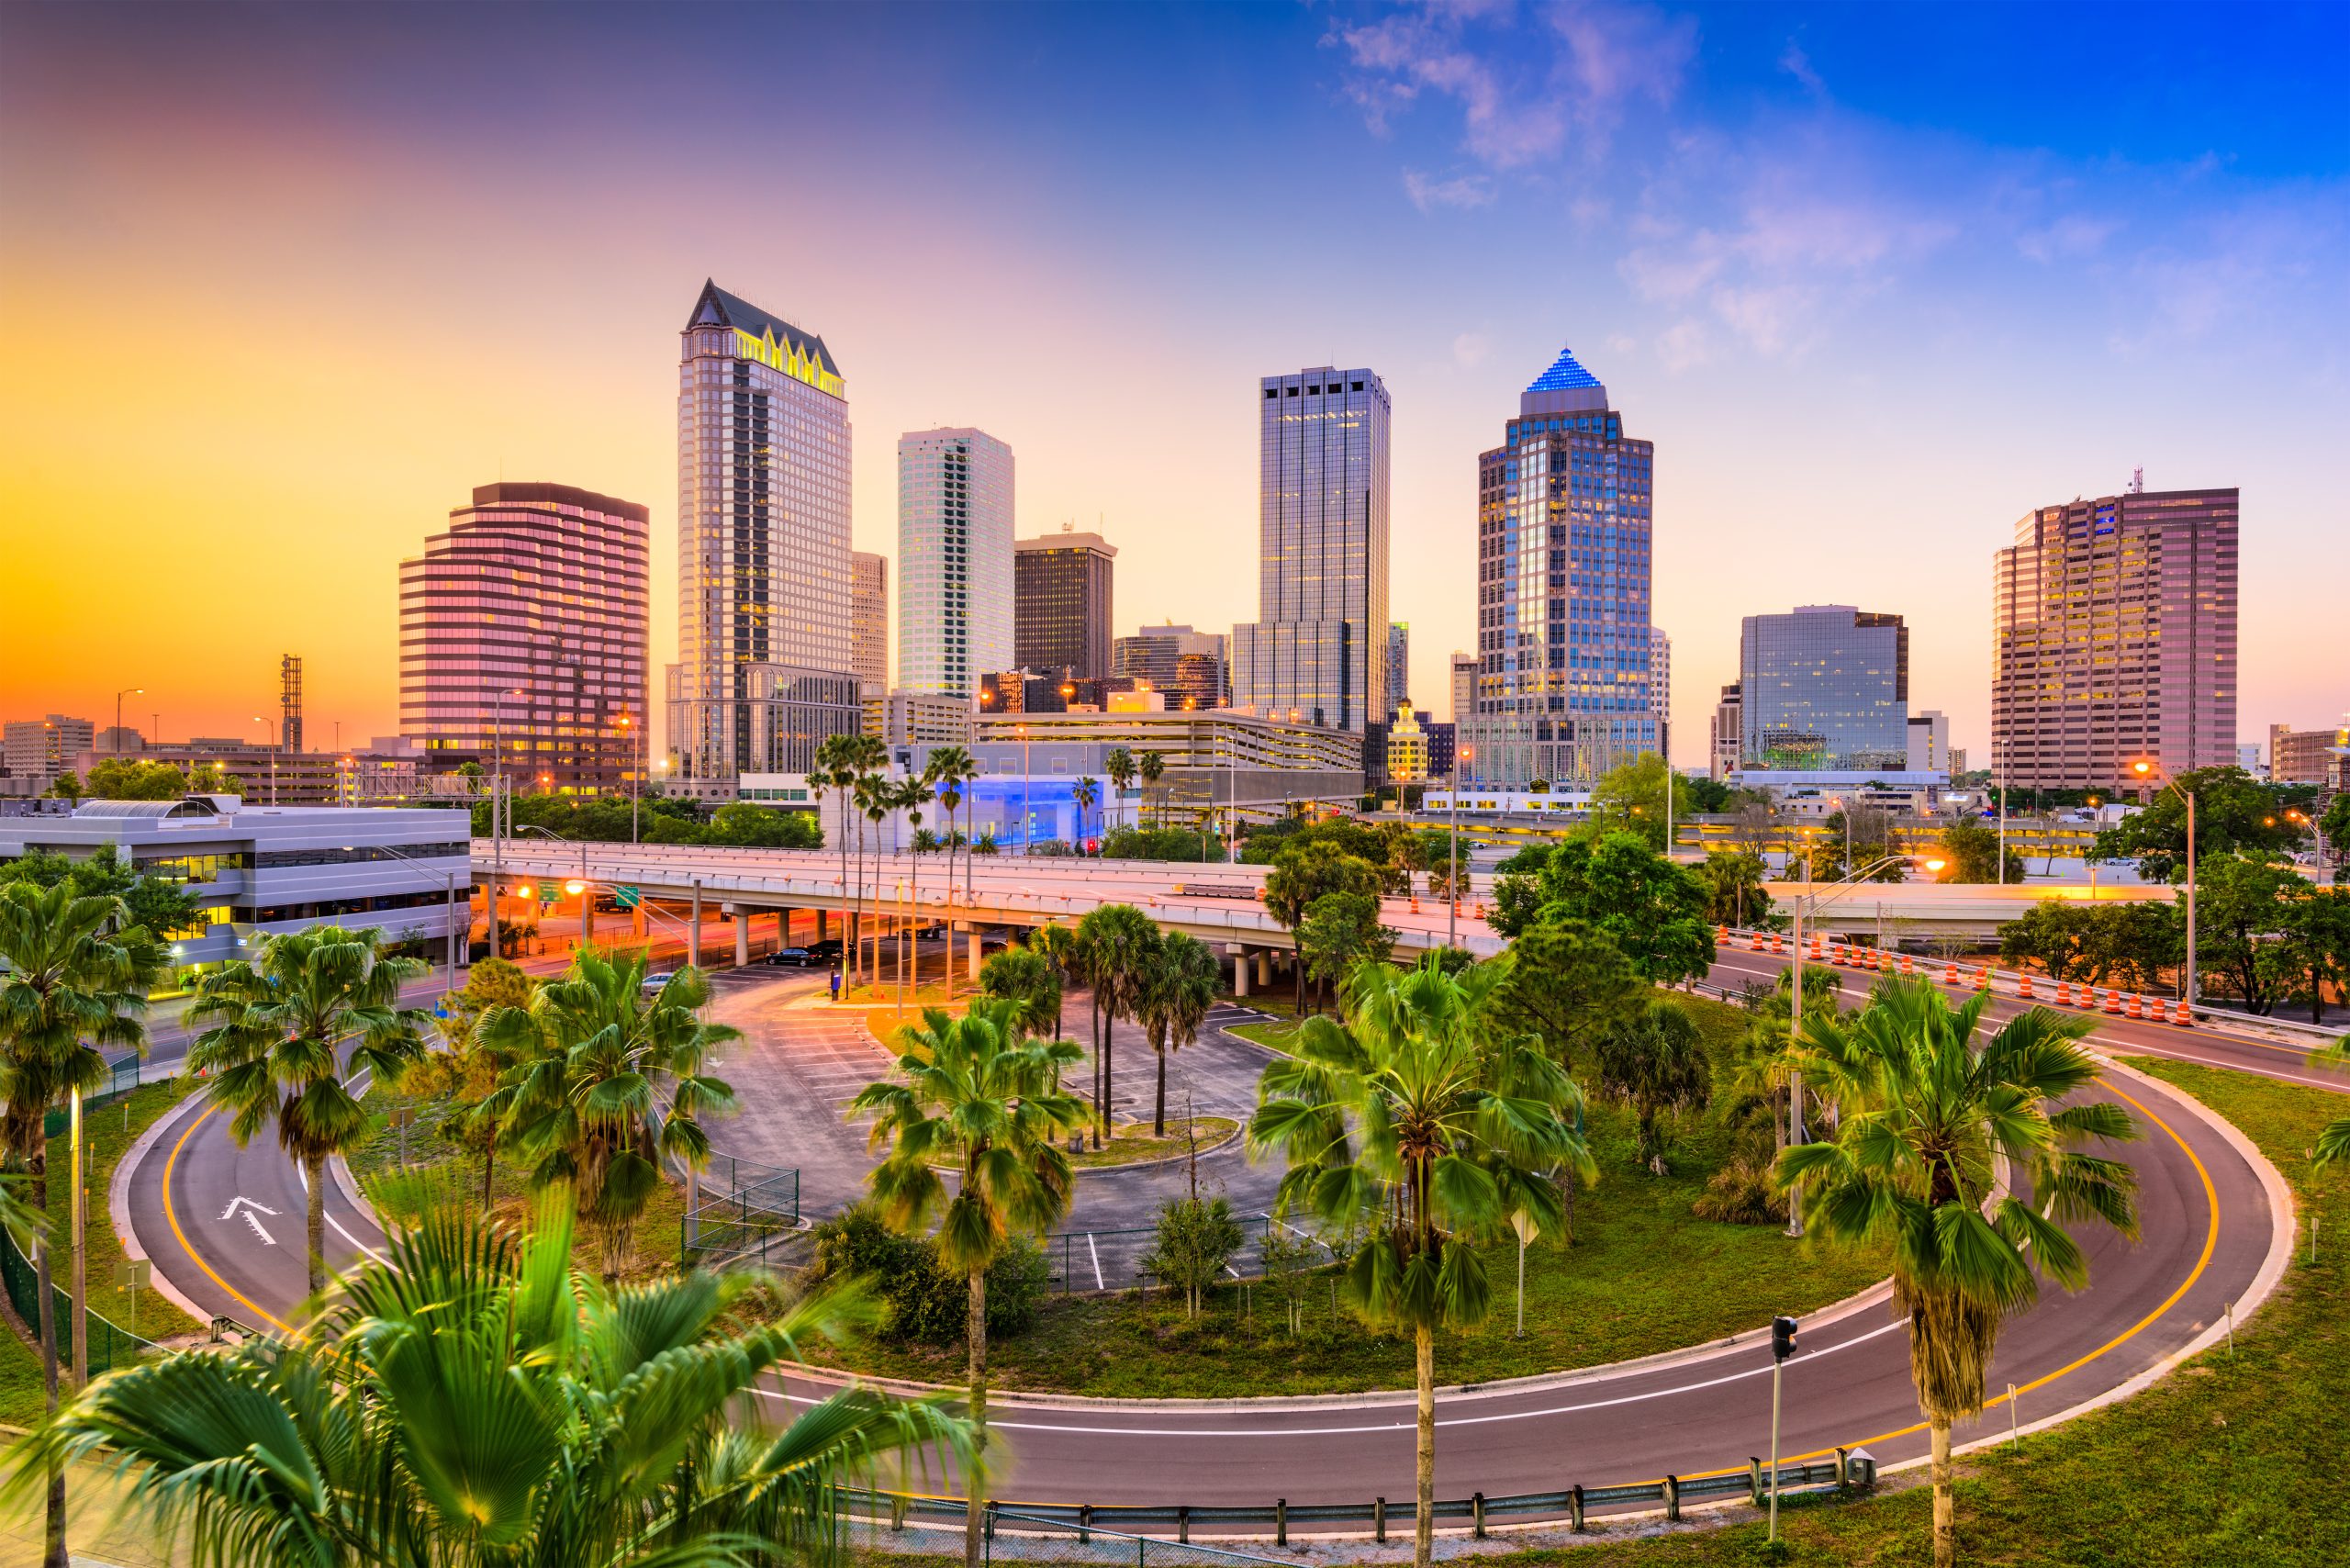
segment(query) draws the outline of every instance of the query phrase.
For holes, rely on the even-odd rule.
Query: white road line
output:
[[[1184,1438],[1276,1438],[1377,1434],[1406,1429],[1413,1424],[1405,1408],[1406,1418],[1382,1423],[1322,1428],[1274,1427],[1249,1428],[1140,1428],[1119,1426],[1086,1426],[1005,1420],[990,1415],[990,1428],[1055,1433]],[[1673,1387],[1610,1398],[1517,1412],[1438,1419],[1438,1427],[1460,1427],[1537,1419],[1615,1407],[1697,1392],[1747,1379],[1766,1376],[1773,1369],[1768,1363]],[[1788,1364],[1816,1360],[1906,1328],[1898,1319],[1823,1350],[1798,1353]],[[820,1404],[818,1399],[761,1388],[763,1397],[803,1405]]]

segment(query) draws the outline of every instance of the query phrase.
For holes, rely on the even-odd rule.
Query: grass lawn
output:
[[[2134,1058],[2132,1065],[2188,1090],[2246,1133],[2288,1178],[2307,1215],[2318,1216],[2322,1256],[2312,1264],[2303,1248],[2269,1304],[2238,1334],[2234,1354],[2217,1349],[2129,1401],[2023,1442],[1962,1460],[1957,1503],[1963,1562],[1984,1568],[2335,1568],[2350,1560],[2350,1515],[2329,1497],[2350,1442],[2350,1170],[2312,1175],[2306,1154],[2320,1126],[2350,1111],[2350,1099],[2335,1093],[2167,1060]],[[1766,1557],[1762,1525],[1512,1556],[1517,1565],[1555,1560],[1576,1568],[1717,1568],[1771,1561],[1860,1568],[1899,1568],[1930,1562],[1930,1494],[1922,1486],[1878,1500],[1806,1506],[1782,1518],[1786,1556]]]
[[[143,1085],[124,1101],[88,1112],[84,1119],[88,1221],[85,1236],[88,1310],[145,1338],[157,1340],[202,1332],[204,1327],[152,1289],[139,1292],[135,1319],[129,1296],[113,1286],[115,1267],[128,1256],[111,1225],[107,1199],[115,1167],[128,1148],[145,1130],[184,1099],[190,1085],[175,1081]],[[22,1427],[41,1418],[46,1402],[38,1354],[11,1334],[0,1334],[0,1422]],[[69,1183],[70,1148],[63,1135],[50,1140],[49,1194],[56,1284],[67,1290],[65,1244],[70,1235]],[[69,1324],[62,1312],[58,1322],[61,1358],[69,1355]]]
[[[377,1083],[363,1101],[372,1114],[368,1139],[349,1154],[347,1161],[364,1189],[398,1207],[412,1205],[411,1190],[452,1189],[469,1203],[479,1203],[484,1162],[476,1149],[453,1144],[442,1133],[443,1123],[462,1108],[440,1101],[427,1102]],[[666,1182],[651,1199],[632,1235],[630,1258],[621,1271],[622,1281],[674,1270],[679,1260],[685,1193],[682,1184]],[[536,1201],[528,1189],[525,1169],[501,1157],[491,1173],[493,1211],[520,1222],[529,1219]],[[601,1269],[599,1242],[583,1223],[573,1252],[577,1266],[592,1273]],[[405,1133],[406,1166],[401,1165],[401,1132],[391,1124],[388,1113],[398,1106],[412,1110],[416,1118]]]
[[[1730,1136],[1707,1117],[1690,1118],[1669,1156],[1670,1174],[1653,1178],[1638,1164],[1629,1112],[1595,1104],[1587,1126],[1602,1180],[1576,1196],[1573,1246],[1541,1239],[1527,1253],[1527,1337],[1514,1338],[1516,1247],[1496,1246],[1484,1254],[1494,1287],[1494,1315],[1484,1326],[1438,1341],[1439,1383],[1478,1382],[1582,1367],[1685,1347],[1760,1325],[1771,1311],[1801,1314],[1862,1291],[1884,1276],[1884,1255],[1785,1239],[1775,1226],[1737,1226],[1698,1220],[1690,1206],[1726,1156]],[[1288,1333],[1286,1308],[1263,1287],[1218,1286],[1197,1320],[1165,1293],[1057,1297],[1026,1331],[990,1338],[990,1367],[1002,1388],[1129,1397],[1193,1397],[1348,1392],[1411,1386],[1413,1357],[1409,1339],[1370,1332],[1332,1297],[1326,1273],[1304,1284],[1302,1332]],[[896,1377],[949,1383],[960,1376],[960,1350],[873,1342],[833,1352],[837,1363]],[[1744,1025],[1739,1010],[1700,1001],[1692,1007],[1710,1039],[1733,1037]],[[1254,1272],[1254,1241],[1244,1267]]]
[[[1166,1137],[1153,1137],[1149,1122],[1126,1123],[1113,1128],[1109,1145],[1096,1151],[1089,1146],[1084,1153],[1071,1157],[1071,1163],[1080,1170],[1110,1168],[1184,1156],[1192,1146],[1181,1117],[1169,1116]],[[1203,1152],[1229,1139],[1238,1129],[1239,1123],[1230,1118],[1202,1115],[1193,1119],[1197,1148]]]

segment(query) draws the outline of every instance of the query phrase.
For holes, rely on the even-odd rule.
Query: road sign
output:
[[[632,910],[638,907],[641,900],[641,890],[635,886],[621,886],[614,889],[614,902],[617,908],[622,910]]]
[[[121,1260],[116,1264],[113,1271],[115,1285],[118,1290],[130,1290],[146,1287],[151,1282],[151,1264],[147,1259]]]

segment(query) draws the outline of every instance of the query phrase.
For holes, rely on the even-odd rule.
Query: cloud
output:
[[[1414,203],[1424,214],[1438,207],[1470,208],[1488,204],[1495,197],[1493,181],[1482,175],[1463,175],[1442,181],[1407,168],[1404,174],[1404,188]]]
[[[1456,336],[1452,342],[1452,353],[1456,364],[1463,369],[1472,367],[1485,359],[1490,353],[1493,345],[1490,334],[1483,332],[1464,332]]]
[[[1806,52],[1799,45],[1791,39],[1778,59],[1779,67],[1791,75],[1815,96],[1824,98],[1827,93],[1825,83],[1811,64]]]
[[[1494,170],[1513,169],[1561,153],[1571,133],[1595,152],[1603,149],[1628,104],[1643,99],[1668,107],[1680,90],[1696,50],[1696,24],[1644,6],[1560,0],[1527,14],[1492,4],[1425,4],[1363,26],[1337,25],[1325,40],[1343,49],[1355,73],[1343,89],[1376,133],[1385,134],[1393,117],[1427,97],[1451,101],[1460,111],[1462,149]]]
[[[1707,328],[1699,319],[1684,318],[1667,330],[1658,340],[1656,350],[1659,359],[1670,372],[1676,374],[1707,362],[1712,356]]]
[[[2024,231],[2016,238],[2017,250],[2028,258],[2044,264],[2088,257],[2098,252],[2121,226],[2117,221],[2071,215],[2038,229]]]

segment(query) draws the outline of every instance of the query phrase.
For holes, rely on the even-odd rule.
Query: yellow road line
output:
[[[172,1182],[176,1162],[184,1147],[198,1127],[215,1113],[215,1107],[208,1107],[190,1124],[176,1142],[167,1160],[162,1181],[162,1202],[170,1229],[185,1251],[209,1278],[237,1302],[283,1332],[291,1335],[295,1332],[290,1327],[239,1292],[203,1259],[181,1227],[172,1198]]]

